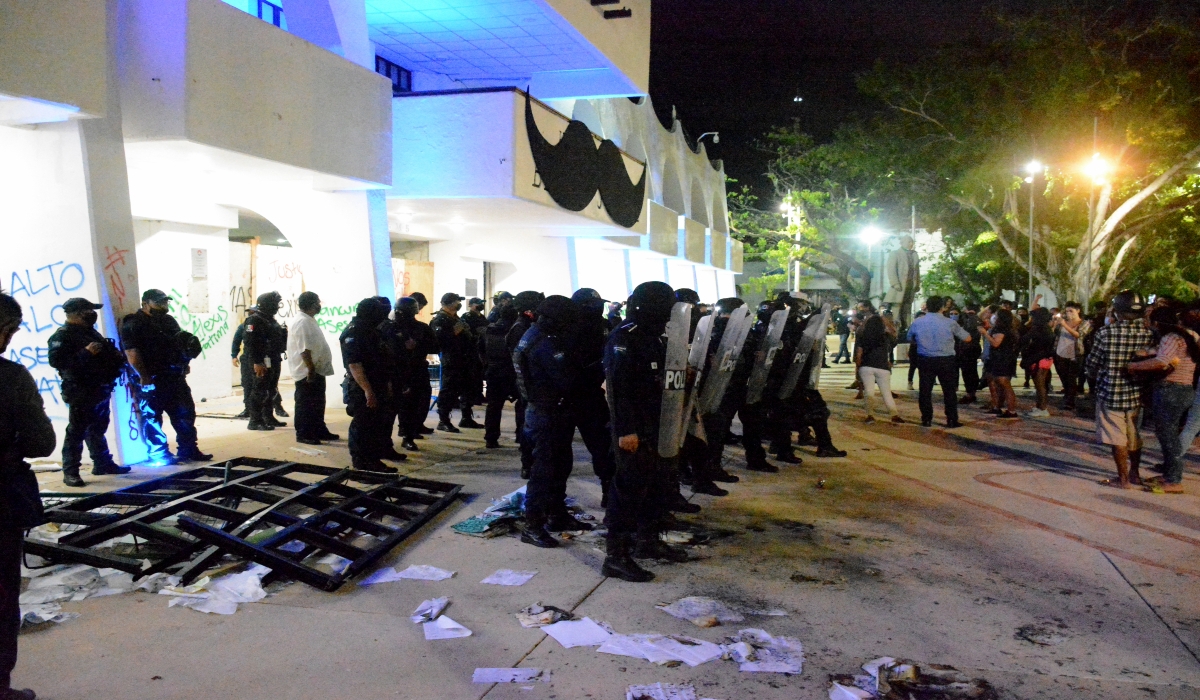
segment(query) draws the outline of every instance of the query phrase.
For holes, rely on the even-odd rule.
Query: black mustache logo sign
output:
[[[630,182],[622,153],[612,140],[603,140],[597,147],[590,129],[581,121],[571,120],[558,144],[552,145],[541,133],[535,122],[530,97],[526,95],[525,121],[535,166],[545,190],[558,205],[570,211],[581,211],[587,207],[598,190],[604,206],[613,222],[627,228],[632,227],[639,220],[645,201],[646,169],[637,183]]]

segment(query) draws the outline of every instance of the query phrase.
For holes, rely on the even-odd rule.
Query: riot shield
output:
[[[712,335],[712,329],[715,315],[711,314],[699,320],[690,348],[688,358],[688,369],[694,372],[694,378],[688,391],[683,413],[684,432],[692,434],[707,443],[707,440],[702,425],[695,414],[695,407],[699,388],[703,380],[703,372]]]
[[[692,304],[677,302],[672,311],[665,333],[667,340],[664,368],[663,395],[660,415],[658,452],[661,457],[672,458],[678,455],[683,438],[684,408],[686,397],[688,346]]]
[[[781,400],[786,400],[793,394],[798,383],[805,370],[810,355],[818,340],[824,338],[827,333],[827,326],[831,308],[829,304],[825,304],[820,312],[810,317],[798,343],[782,385],[777,396]]]
[[[730,380],[739,360],[747,336],[754,321],[747,308],[743,306],[734,310],[731,314],[712,365],[707,372],[700,394],[697,410],[700,415],[712,415],[719,409]]]
[[[811,369],[807,386],[811,389],[818,389],[822,366],[824,363],[819,360],[825,357],[827,346],[827,336],[821,336],[818,339],[810,358]]]
[[[788,315],[787,309],[774,312],[770,319],[767,331],[763,338],[760,346],[755,355],[754,366],[748,380],[746,404],[753,405],[761,402],[770,370],[782,343],[781,339]]]

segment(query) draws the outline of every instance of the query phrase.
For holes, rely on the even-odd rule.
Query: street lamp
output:
[[[1034,281],[1033,277],[1034,261],[1034,200],[1036,186],[1035,181],[1037,174],[1043,170],[1043,165],[1037,160],[1032,160],[1026,165],[1025,169],[1028,175],[1026,182],[1030,184],[1030,214],[1028,260],[1028,306],[1032,309],[1034,298]]]
[[[1082,170],[1092,181],[1092,185],[1089,200],[1088,235],[1085,250],[1086,260],[1085,297],[1084,304],[1085,312],[1090,312],[1090,304],[1092,293],[1092,249],[1097,216],[1096,187],[1108,185],[1113,166],[1097,152],[1094,152],[1092,158],[1083,165]]]
[[[858,238],[867,245],[868,251],[868,262],[867,266],[868,272],[867,297],[871,297],[873,278],[872,265],[872,248],[886,237],[886,233],[874,225],[870,225],[861,230]]]

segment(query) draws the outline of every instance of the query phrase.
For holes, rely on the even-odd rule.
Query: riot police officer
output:
[[[503,308],[511,306],[514,296],[510,293],[506,291],[500,291],[492,296],[493,307],[487,318],[489,324],[500,320]]]
[[[125,358],[112,341],[102,336],[94,327],[98,317],[96,311],[104,307],[82,298],[71,298],[62,305],[67,321],[48,340],[48,363],[60,373],[62,398],[68,405],[69,416],[62,449],[63,484],[73,487],[86,486],[79,473],[83,445],[86,441],[93,464],[92,475],[126,474],[131,468],[116,465],[104,437],[110,421],[110,400],[115,382],[125,367]]]
[[[186,379],[190,360],[199,355],[200,349],[195,337],[182,331],[176,321],[169,313],[169,297],[159,289],[150,289],[142,294],[142,309],[122,319],[121,338],[128,362],[138,374],[137,397],[144,437],[150,448],[150,461],[160,464],[169,464],[173,462],[210,461],[213,455],[203,453],[198,449],[195,422],[195,404]],[[177,454],[171,455],[166,434],[162,430],[162,416],[165,411],[177,436]]]
[[[382,427],[377,436],[379,441],[378,454],[382,460],[405,461],[407,457],[397,452],[392,441],[392,426],[396,424],[399,415],[402,392],[407,383],[411,367],[410,355],[417,344],[401,330],[398,322],[390,318],[392,310],[391,300],[382,296],[373,297],[384,310],[384,318],[377,327],[384,352],[384,360],[389,376],[388,380],[391,388],[390,398],[380,410],[384,413],[381,417]]]
[[[744,448],[748,470],[772,473],[778,472],[779,468],[766,461],[766,452],[762,446],[763,434],[763,402],[760,398],[749,404],[748,389],[749,376],[756,363],[771,363],[771,367],[778,351],[765,347],[764,340],[767,336],[771,318],[775,312],[783,310],[782,306],[770,301],[764,301],[758,307],[757,320],[747,337],[742,354],[747,363],[740,367],[731,382],[727,397],[729,411],[727,415],[732,415],[735,409],[743,428],[742,443]]]
[[[271,291],[258,296],[256,310],[245,322],[243,340],[245,361],[251,365],[253,373],[248,430],[270,431],[287,424],[275,419],[273,414],[275,398],[278,394],[278,382],[281,372],[282,356],[287,346],[287,332],[275,319],[283,297],[277,292]]]
[[[570,352],[568,337],[574,328],[578,312],[576,305],[566,297],[555,295],[547,298],[538,308],[538,319],[518,344],[512,359],[520,392],[526,403],[525,427],[528,438],[532,443],[533,461],[526,496],[525,526],[521,535],[521,541],[541,547],[556,547],[558,541],[547,531],[590,530],[590,526],[578,521],[566,511],[565,503],[567,482],[571,473],[573,426],[566,402],[577,372],[574,358]]]
[[[474,352],[469,354],[468,392],[470,393],[472,405],[479,405],[484,403],[483,383],[484,359],[482,354],[479,350],[479,343],[489,323],[483,312],[486,303],[481,298],[473,297],[467,301],[467,311],[462,315],[462,319],[470,328]]]
[[[479,341],[485,365],[484,374],[486,385],[485,440],[486,448],[497,449],[501,447],[499,440],[501,432],[500,425],[504,405],[508,401],[517,399],[519,395],[516,386],[516,377],[512,360],[512,355],[507,346],[506,337],[518,317],[516,309],[510,303],[499,309],[497,320],[488,325]]]
[[[437,404],[439,417],[437,430],[452,433],[461,432],[452,422],[451,414],[454,409],[460,409],[459,428],[483,428],[473,419],[472,410],[473,395],[470,385],[472,369],[472,355],[477,362],[476,344],[470,327],[458,314],[463,297],[449,291],[441,299],[442,308],[432,317],[430,325],[437,339],[440,352],[441,372]]]
[[[608,323],[603,314],[606,302],[596,290],[582,287],[574,293],[571,299],[579,307],[579,316],[572,335],[571,349],[579,372],[568,393],[567,407],[571,415],[572,432],[577,429],[592,458],[593,469],[602,487],[602,507],[606,507],[611,478],[615,470],[615,463],[608,406],[603,386],[604,380],[603,354],[609,331]]]
[[[361,300],[356,309],[356,314],[340,337],[342,357],[347,373],[343,381],[343,391],[347,414],[351,416],[348,441],[353,468],[366,471],[395,472],[395,468],[383,464],[379,448],[390,433],[390,410],[391,392],[389,370],[384,342],[378,328],[387,317],[387,309],[374,297]]]
[[[660,555],[677,560],[686,560],[686,554],[662,543],[658,536],[669,489],[677,489],[669,474],[669,466],[658,452],[659,430],[665,383],[666,344],[663,337],[676,298],[671,287],[661,282],[644,282],[635,289],[629,300],[627,321],[609,335],[604,358],[608,397],[614,436],[617,442],[616,463],[605,520],[608,527],[607,553],[602,569],[604,575],[635,582],[652,581],[653,574],[640,567],[633,559],[635,538],[640,555]]]
[[[524,335],[534,323],[538,306],[545,300],[545,295],[540,292],[527,290],[519,293],[514,297],[513,304],[518,313],[518,317],[506,336],[506,344],[510,358]],[[521,459],[521,478],[528,480],[533,459],[531,441],[526,439],[524,428],[526,404],[525,400],[519,397],[515,404],[516,430]]]
[[[436,341],[428,325],[415,319],[420,310],[418,302],[409,296],[397,300],[395,308],[396,333],[403,341],[405,353],[399,356],[399,363],[407,363],[407,367],[396,367],[396,374],[402,375],[403,385],[392,387],[398,396],[399,419],[403,448],[410,451],[418,451],[416,440],[424,439],[424,434],[431,431],[422,424],[430,409],[431,387],[427,356],[437,351]]]
[[[251,415],[251,403],[253,399],[254,376],[253,363],[246,360],[244,346],[246,323],[258,310],[257,305],[246,308],[246,317],[236,330],[232,339],[231,354],[234,366],[239,368],[240,378],[243,394],[244,410],[233,418],[237,419],[249,419]],[[281,394],[275,390],[273,402],[274,408],[274,415],[285,418],[289,416],[288,412],[283,407]],[[279,427],[284,424],[271,421]]]

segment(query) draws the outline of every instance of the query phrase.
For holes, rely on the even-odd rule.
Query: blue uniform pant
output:
[[[660,527],[660,521],[666,510],[672,488],[678,494],[678,488],[671,480],[672,464],[658,455],[654,445],[647,444],[649,440],[641,440],[637,452],[616,451],[616,470],[610,486],[609,500],[605,520],[610,536],[638,536],[644,538],[656,537]]]
[[[163,429],[163,413],[167,415],[176,434],[178,451],[185,452],[197,450],[197,434],[195,426],[195,406],[190,389],[183,375],[170,374],[153,377],[152,384],[137,386],[138,406],[142,421],[142,430],[152,458],[160,458],[170,454],[168,439]]]
[[[525,415],[525,429],[532,446],[533,461],[526,496],[526,521],[531,525],[540,525],[553,515],[565,514],[566,487],[573,467],[572,445],[574,429],[569,413],[562,407],[528,404]]]
[[[77,470],[81,464],[83,447],[85,443],[95,467],[113,464],[114,460],[109,450],[105,436],[110,420],[110,407],[111,387],[92,387],[63,397],[68,403],[68,423],[65,433],[62,449],[62,462],[64,471]]]

